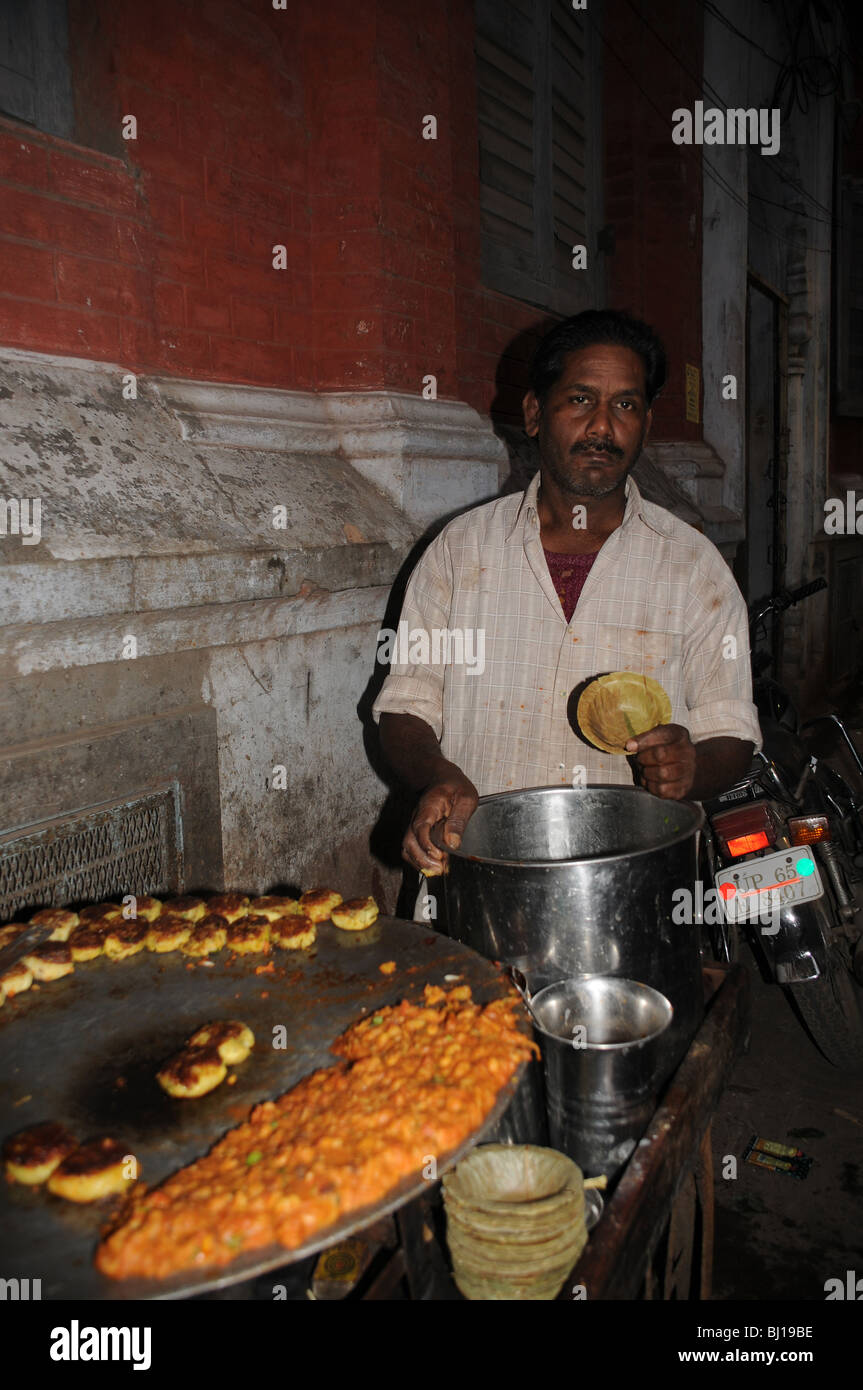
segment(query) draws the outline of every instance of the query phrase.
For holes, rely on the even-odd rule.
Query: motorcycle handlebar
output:
[[[790,607],[821,590],[827,588],[827,582],[822,576],[792,591],[784,591],[774,594],[767,600],[759,605],[750,608],[750,630],[756,628],[762,619],[772,612],[783,613]]]
[[[795,590],[790,591],[787,595],[787,606],[791,606],[816,593],[819,592],[827,587],[827,581],[822,576]]]

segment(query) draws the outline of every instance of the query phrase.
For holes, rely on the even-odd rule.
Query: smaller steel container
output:
[[[560,981],[539,991],[530,1001],[544,1061],[550,1144],[570,1156],[588,1176],[604,1173],[611,1179],[626,1162],[650,1122],[662,1077],[662,1040],[673,1019],[673,1009],[665,994],[638,982],[614,977],[597,976]]]

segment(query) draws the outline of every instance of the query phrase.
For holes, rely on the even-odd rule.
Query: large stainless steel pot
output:
[[[449,850],[449,872],[442,878],[428,880],[428,889],[438,897],[439,918],[451,936],[488,957],[520,968],[533,992],[559,980],[582,975],[613,975],[643,982],[667,995],[675,1011],[658,1063],[664,1080],[677,1065],[702,1019],[703,1010],[698,931],[693,923],[673,923],[674,891],[683,888],[693,895],[697,869],[697,841],[704,817],[698,804],[657,798],[642,789],[591,785],[579,788],[549,786],[482,797],[457,850]]]

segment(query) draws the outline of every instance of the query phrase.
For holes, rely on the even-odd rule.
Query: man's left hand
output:
[[[626,753],[634,754],[639,784],[656,796],[668,799],[682,799],[688,796],[695,782],[696,768],[696,749],[685,727],[674,724],[664,724],[626,742]]]

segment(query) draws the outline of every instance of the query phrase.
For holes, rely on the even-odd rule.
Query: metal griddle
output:
[[[0,1012],[0,1140],[30,1125],[50,1120],[64,1122],[81,1141],[107,1134],[120,1141],[140,1160],[142,1178],[149,1188],[208,1151],[219,1137],[245,1119],[253,1105],[280,1096],[313,1070],[337,1062],[328,1046],[357,1018],[403,999],[417,1003],[427,982],[444,986],[447,973],[472,987],[474,1000],[484,1003],[505,993],[509,986],[491,963],[468,948],[419,924],[383,917],[364,933],[345,933],[327,923],[319,925],[316,944],[309,953],[275,950],[269,957],[217,953],[208,967],[175,952],[159,956],[146,951],[121,962],[103,958],[77,965],[74,974],[8,1000]],[[359,1229],[428,1189],[420,1175],[405,1181],[382,1202],[350,1216],[291,1252],[275,1245],[241,1256],[224,1269],[188,1272],[164,1281],[106,1279],[92,1264],[97,1241],[118,1199],[80,1207],[35,1188],[0,1181],[0,1277],[42,1279],[42,1299],[118,1299],[173,1298],[219,1289],[307,1257]],[[255,1032],[256,1046],[247,1061],[227,1071],[237,1079],[196,1100],[174,1100],[159,1088],[155,1073],[196,1028],[212,1020],[242,1018]],[[499,1122],[514,1095],[526,1064],[522,1065],[483,1123],[456,1152],[438,1159],[439,1173],[459,1159]],[[287,1048],[273,1048],[274,1027],[285,1025]],[[378,966],[389,959],[397,963],[393,975],[380,974]],[[255,972],[272,961],[273,972]]]

